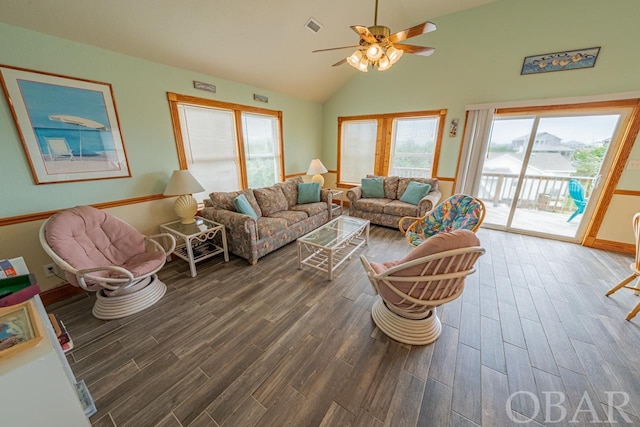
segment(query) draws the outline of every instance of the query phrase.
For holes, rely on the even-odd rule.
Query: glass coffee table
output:
[[[359,218],[340,216],[311,232],[297,239],[298,259],[298,269],[305,265],[327,273],[328,279],[332,280],[334,271],[359,248],[363,245],[368,245],[369,238],[370,222]]]

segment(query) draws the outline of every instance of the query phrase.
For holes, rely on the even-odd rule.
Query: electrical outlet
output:
[[[630,160],[628,163],[627,169],[636,171],[640,170],[640,160]]]
[[[43,265],[43,269],[45,274],[45,277],[52,277],[58,274],[59,274],[58,268],[57,268],[56,264],[52,263],[50,264]]]

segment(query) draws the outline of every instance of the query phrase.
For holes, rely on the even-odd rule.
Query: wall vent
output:
[[[314,33],[318,33],[321,30],[322,26],[318,21],[313,18],[310,18],[305,25],[306,29],[307,28]]]

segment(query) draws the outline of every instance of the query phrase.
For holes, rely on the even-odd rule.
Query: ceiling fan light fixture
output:
[[[395,64],[400,58],[403,54],[404,53],[402,50],[398,49],[393,46],[391,46],[387,49],[386,54],[391,63],[391,64]]]
[[[384,71],[390,68],[391,68],[392,64],[387,55],[383,55],[378,61],[378,70],[380,71]]]
[[[379,44],[375,43],[371,43],[373,44],[370,44],[366,51],[366,55],[370,60],[375,61],[379,59],[383,54],[383,52],[382,48]]]
[[[356,67],[359,71],[366,72],[368,72],[369,62],[369,61],[366,57],[362,57],[362,58]]]
[[[360,50],[356,50],[353,54],[348,57],[347,58],[347,62],[351,65],[356,68],[358,68],[358,64],[359,64],[363,56],[362,51]]]
[[[401,43],[410,38],[437,30],[436,25],[428,21],[422,23],[392,34],[390,28],[377,23],[378,9],[378,0],[375,0],[374,26],[353,25],[349,27],[360,36],[359,45],[316,50],[312,52],[319,52],[357,48],[356,52],[332,65],[338,66],[346,62],[360,71],[367,72],[369,67],[376,68],[380,71],[387,70],[401,58],[404,53],[429,56],[436,50],[430,47],[405,44]],[[393,43],[398,43],[399,48],[395,47]]]

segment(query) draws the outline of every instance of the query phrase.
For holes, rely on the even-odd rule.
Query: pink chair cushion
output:
[[[136,277],[142,276],[160,268],[165,263],[165,254],[160,251],[153,251],[147,252],[144,235],[131,226],[116,218],[104,212],[89,206],[79,206],[57,213],[49,219],[46,225],[45,234],[47,242],[54,252],[73,267],[78,270],[98,267],[113,266],[119,266],[128,270]],[[98,276],[105,277],[122,277],[119,273],[106,271],[93,273]],[[77,285],[76,276],[67,272],[66,277],[71,283]]]
[[[371,262],[370,265],[377,274],[383,273],[392,268],[405,263],[427,256],[455,249],[478,246],[480,246],[480,242],[475,233],[465,229],[458,229],[451,232],[443,232],[429,238],[410,252],[403,259],[381,263]],[[430,266],[423,274],[422,272],[426,264],[420,264],[395,272],[393,276],[425,276],[443,273],[448,263],[443,263],[438,267],[436,263]],[[384,283],[379,282],[381,296],[388,301],[398,301],[399,304],[401,298],[387,287]],[[413,284],[413,282],[391,282],[402,292],[408,292]],[[423,298],[427,299],[431,296],[431,292],[427,292]],[[452,270],[454,271],[460,266],[457,266]],[[424,285],[418,288],[419,291]]]

